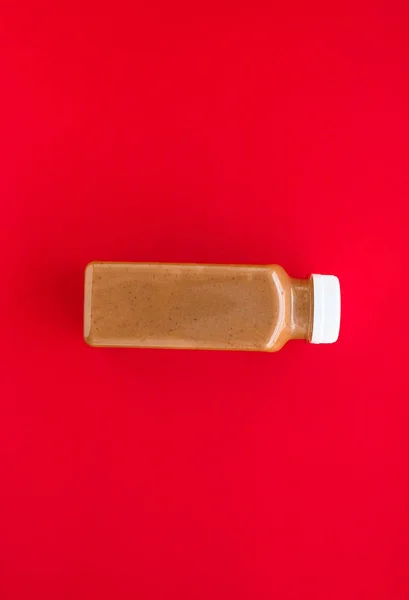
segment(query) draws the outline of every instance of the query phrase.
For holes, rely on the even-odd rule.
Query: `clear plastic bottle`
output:
[[[139,347],[262,351],[278,351],[290,339],[304,339],[316,343],[331,343],[337,341],[340,323],[340,288],[338,279],[331,275],[313,275],[308,279],[291,279],[280,266],[136,263],[92,262],[87,266],[85,275],[84,336],[89,345],[108,347]]]

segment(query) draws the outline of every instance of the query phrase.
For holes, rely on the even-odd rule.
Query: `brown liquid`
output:
[[[290,279],[283,269],[277,266],[122,263],[94,262],[87,265],[85,282],[84,337],[91,346],[146,347],[276,351],[290,338],[310,338],[312,325],[312,286],[309,280]]]

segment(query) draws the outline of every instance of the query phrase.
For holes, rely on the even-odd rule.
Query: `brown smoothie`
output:
[[[310,338],[312,325],[312,285],[310,280],[290,279],[280,266],[170,264],[93,262],[86,267],[85,286],[84,334],[87,343],[95,346],[143,347],[274,351],[279,349],[290,338]]]

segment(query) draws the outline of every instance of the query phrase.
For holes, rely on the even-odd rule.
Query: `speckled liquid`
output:
[[[272,351],[279,349],[290,337],[308,337],[310,328],[311,294],[309,281],[290,279],[282,268],[277,266],[172,264],[160,263],[127,263],[93,262],[86,267],[85,282],[84,337],[91,346],[178,348]]]

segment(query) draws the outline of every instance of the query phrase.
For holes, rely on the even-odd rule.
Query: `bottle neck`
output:
[[[291,339],[304,339],[311,340],[313,323],[313,283],[311,278],[309,279],[291,279]]]

